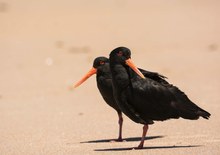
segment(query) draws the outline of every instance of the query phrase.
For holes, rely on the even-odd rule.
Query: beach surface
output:
[[[37,1],[33,0],[0,0],[0,136],[0,155],[79,155],[83,154],[94,155],[141,154],[180,155],[184,154],[199,155],[220,155],[220,149],[220,49],[220,0],[187,0],[167,1],[159,0],[155,1],[145,0],[136,1],[124,0],[101,1],[97,0],[90,1],[52,0]],[[123,136],[125,142],[109,142],[118,137],[118,122],[117,113],[104,102],[97,88],[95,75],[89,79],[77,89],[73,89],[73,84],[79,80],[92,66],[93,60],[98,56],[108,56],[111,50],[119,46],[126,46],[132,50],[132,60],[141,68],[151,71],[158,72],[167,77],[169,82],[177,86],[187,94],[190,99],[198,105],[211,113],[211,118],[207,120],[201,118],[196,121],[180,119],[157,122],[149,127],[143,150],[133,150],[139,143],[142,132],[142,125],[134,123],[124,115]]]

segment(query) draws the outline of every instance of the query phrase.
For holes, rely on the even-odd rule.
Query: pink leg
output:
[[[147,124],[143,126],[143,132],[140,144],[138,145],[137,149],[143,149],[144,142],[146,134],[148,129],[148,125]]]
[[[122,128],[123,120],[122,113],[120,112],[118,112],[119,122],[118,120],[119,126],[119,136],[117,140],[118,141],[122,141]]]

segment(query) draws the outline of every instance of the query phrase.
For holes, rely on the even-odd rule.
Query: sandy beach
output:
[[[185,154],[198,155],[220,155],[220,81],[220,1],[214,0],[191,0],[164,1],[142,0],[138,1],[124,0],[101,1],[97,0],[92,1],[50,0],[39,1],[31,0],[0,0],[0,123],[0,155],[70,155],[85,154],[92,155],[98,154],[102,155],[117,154],[149,154],[180,155]],[[92,67],[93,59],[99,56],[108,56],[111,50],[119,46],[125,46],[131,49],[133,61],[140,67],[147,70],[159,72],[167,77],[169,82],[177,86],[186,93],[191,100],[212,114],[209,120],[201,119],[194,121],[181,119],[158,122],[150,126],[143,150],[133,150],[139,143],[142,132],[142,125],[134,123],[124,115],[123,136],[125,142],[108,142],[118,136],[118,122],[117,113],[105,103],[97,89],[95,75],[75,90],[71,87]]]

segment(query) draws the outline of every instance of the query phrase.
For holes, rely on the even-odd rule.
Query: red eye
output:
[[[100,61],[100,65],[102,65],[106,63],[104,61]]]
[[[118,56],[122,56],[123,54],[122,50],[121,52],[120,50],[117,54]]]

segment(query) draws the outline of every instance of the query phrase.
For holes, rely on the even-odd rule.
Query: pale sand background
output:
[[[0,155],[59,155],[82,154],[193,154],[220,154],[220,81],[220,0],[154,0],[150,1],[114,0],[110,1],[92,0],[82,0],[78,1],[70,0],[0,0],[0,136]],[[142,126],[131,122],[128,118],[124,117],[123,137],[131,139],[126,142],[118,143],[103,142],[98,140],[116,138],[118,133],[117,117],[116,112],[107,106],[102,99],[96,87],[95,76],[88,80],[84,85],[73,91],[69,87],[85,74],[91,66],[94,58],[101,55],[107,56],[112,49],[121,45],[129,47],[133,51],[132,56],[134,62],[139,66],[148,70],[157,71],[169,77],[169,81],[184,90],[193,101],[211,113],[212,117],[209,121],[202,119],[195,121],[189,121],[181,119],[155,123],[149,130],[148,135],[151,139],[145,141],[145,150],[128,150],[136,145],[140,142],[134,137],[140,137],[142,132]],[[161,136],[159,139],[151,136]]]

